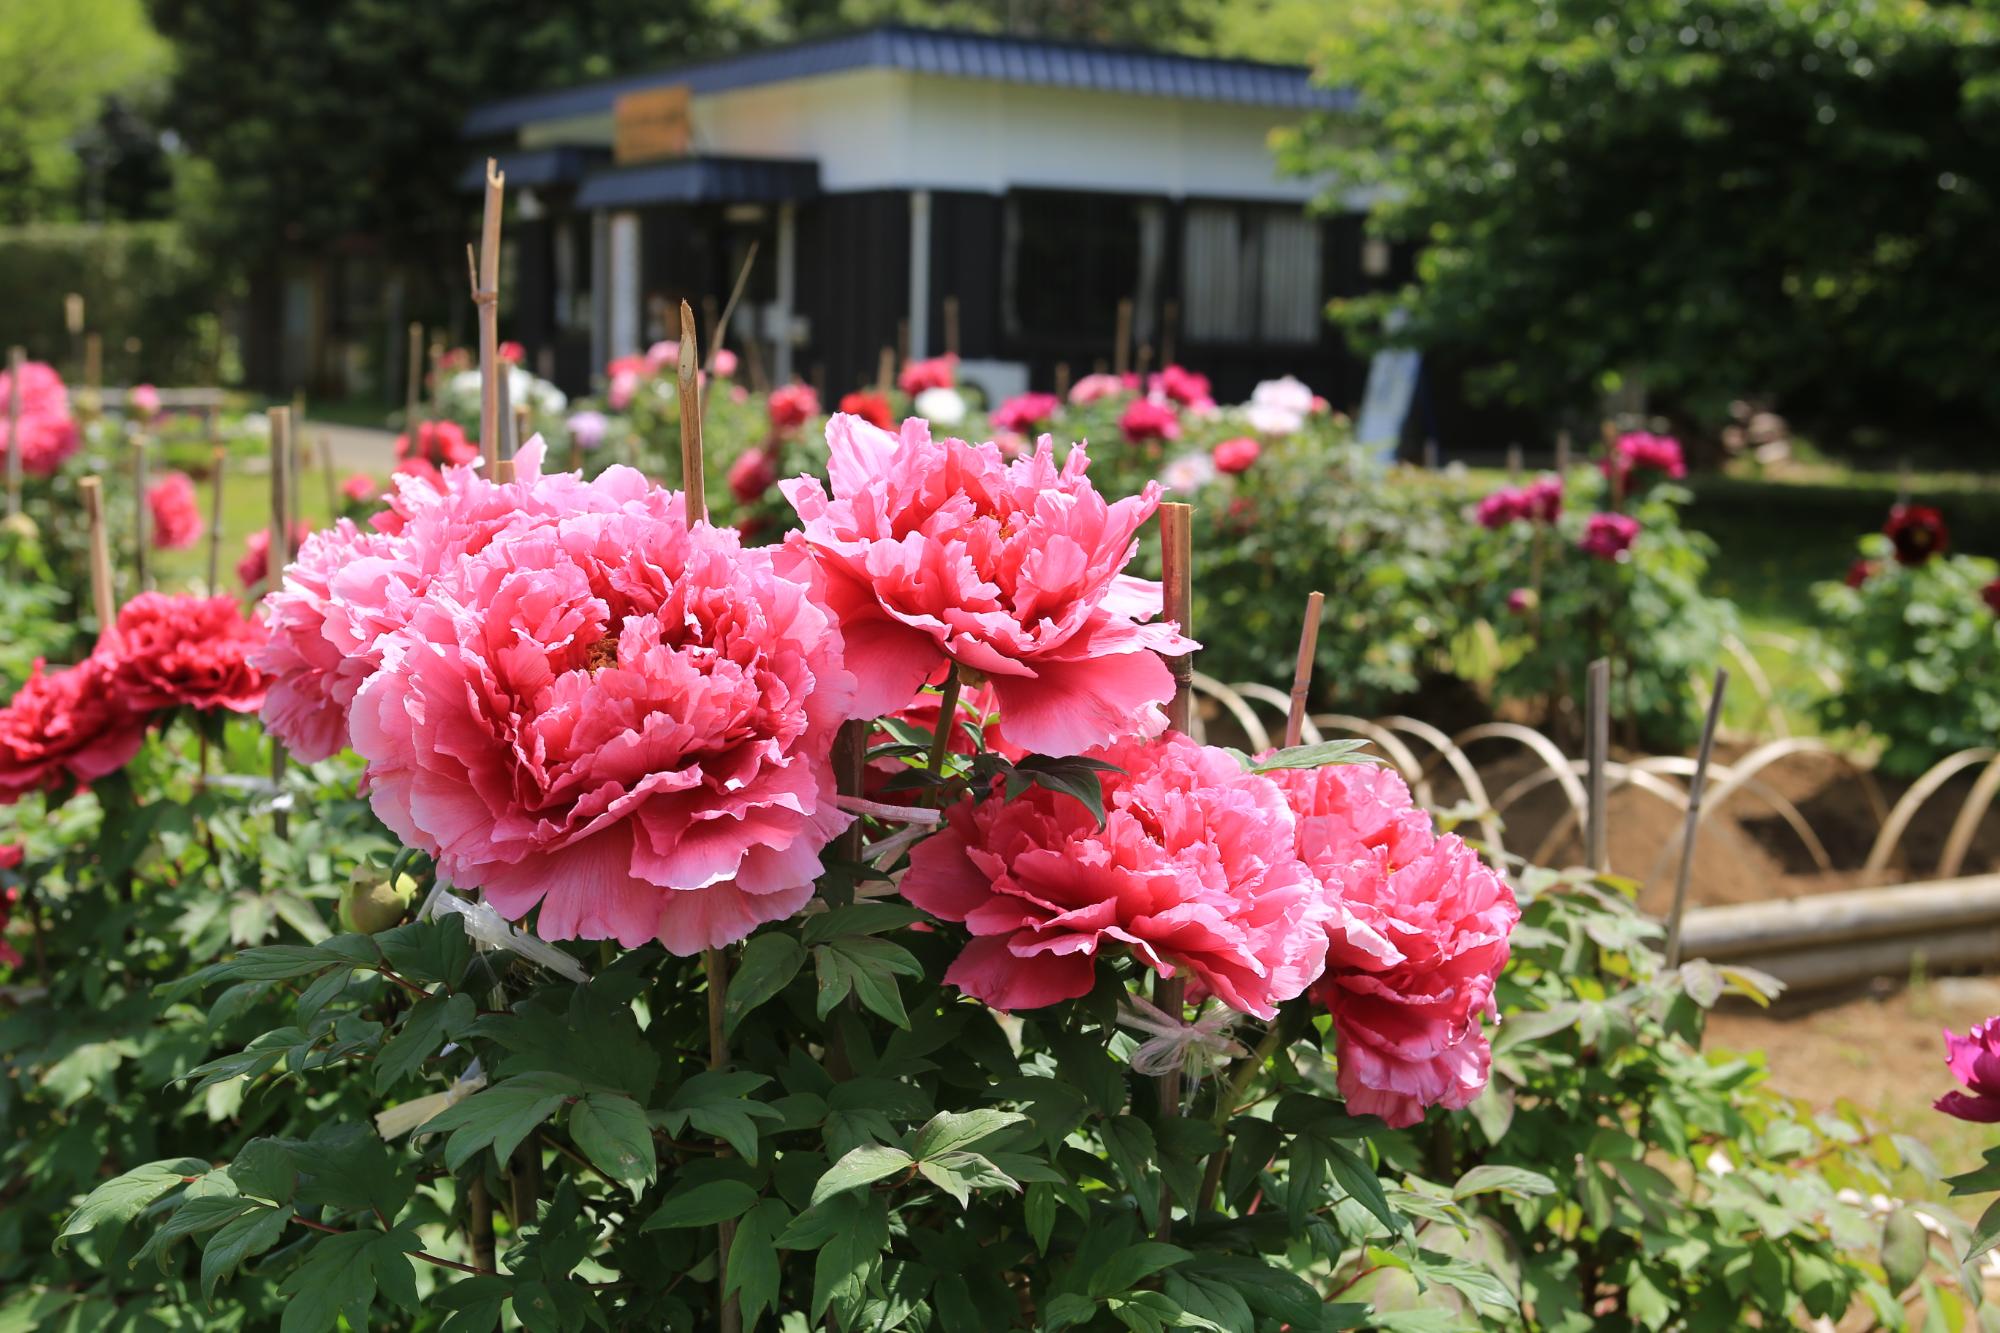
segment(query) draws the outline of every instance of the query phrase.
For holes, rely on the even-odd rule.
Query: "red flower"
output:
[[[1133,443],[1165,439],[1177,439],[1182,431],[1176,410],[1170,404],[1146,398],[1138,398],[1128,405],[1120,419],[1119,426],[1126,440]]]
[[[247,590],[265,581],[270,573],[271,532],[268,527],[252,533],[245,540],[244,552],[236,567],[236,573],[242,586]],[[310,530],[303,521],[295,523],[293,543],[294,550],[303,543]],[[398,471],[404,470],[403,465],[399,465]]]
[[[148,711],[186,706],[205,711],[220,707],[238,713],[255,712],[263,702],[267,681],[248,661],[263,645],[268,633],[261,622],[244,617],[233,596],[202,597],[146,592],[131,599],[119,613],[114,634],[105,637],[95,655],[105,660],[111,684],[130,708]]]
[[[2000,578],[1996,578],[1983,587],[1981,597],[1985,604],[1996,616],[2000,616]]]
[[[11,886],[0,892],[0,932],[4,932],[10,923],[12,910],[19,897],[19,890]],[[20,967],[23,961],[19,953],[4,941],[4,937],[0,935],[0,962],[12,967]],[[15,846],[0,846],[0,869],[19,864],[21,848]],[[14,859],[9,863],[3,858],[10,850]]]
[[[990,420],[995,429],[1023,434],[1031,434],[1041,425],[1052,420],[1060,409],[1061,401],[1053,394],[1030,392],[1010,397],[991,413]]]
[[[767,401],[767,409],[773,429],[781,432],[796,429],[819,412],[820,406],[816,393],[810,385],[796,383],[783,386],[771,392]]]
[[[750,504],[764,496],[777,481],[777,464],[768,452],[761,448],[753,448],[740,455],[728,470],[727,478],[732,494],[739,503]]]
[[[1685,478],[1686,470],[1682,448],[1677,438],[1640,431],[1620,436],[1600,466],[1604,474],[1616,481],[1619,490],[1623,491],[1630,476],[1636,471],[1657,471],[1673,479]]]
[[[517,341],[505,341],[498,344],[497,351],[498,359],[503,363],[513,365],[521,365],[525,359],[525,352],[522,344]]]
[[[1590,515],[1585,532],[1578,544],[1581,550],[1600,559],[1615,560],[1629,550],[1639,533],[1640,525],[1637,520],[1621,513],[1603,512]]]
[[[1198,410],[1205,410],[1214,406],[1211,384],[1208,377],[1176,365],[1168,365],[1149,379],[1149,391],[1152,395],[1166,398],[1185,407]]]
[[[948,353],[937,357],[909,362],[903,368],[898,383],[904,393],[913,397],[926,390],[936,388],[951,388],[955,386],[958,356]]]
[[[341,487],[342,493],[348,500],[357,503],[365,503],[370,500],[377,494],[378,488],[372,477],[362,473],[355,473],[346,478]]]
[[[839,411],[857,416],[873,425],[886,430],[894,430],[893,409],[886,395],[872,391],[859,391],[845,394],[839,402]]]
[[[122,768],[135,754],[143,740],[148,715],[129,708],[123,695],[112,688],[106,663],[93,657],[78,665],[49,675],[38,660],[28,680],[0,713],[0,804],[10,804],[30,790],[56,791],[69,782],[87,783]]]
[[[420,422],[414,449],[407,432],[398,436],[394,444],[398,461],[419,460],[435,466],[472,463],[480,456],[479,448],[456,422],[445,420]]]
[[[194,485],[186,473],[173,470],[146,491],[151,518],[151,542],[156,549],[175,550],[191,548],[200,539],[204,526]]]
[[[19,844],[0,844],[0,870],[11,870],[19,867],[22,862],[24,854],[23,847]]]
[[[1256,439],[1248,437],[1239,437],[1219,442],[1212,451],[1212,461],[1219,472],[1235,474],[1244,472],[1256,462],[1261,452],[1261,446]]]
[[[1856,557],[1851,563],[1845,577],[1846,587],[1857,589],[1861,587],[1880,570],[1879,563],[1862,557]]]
[[[1948,528],[1940,511],[1932,506],[1898,504],[1893,506],[1882,530],[1892,541],[1897,561],[1906,566],[1921,566],[1934,556],[1944,553],[1949,547]]]

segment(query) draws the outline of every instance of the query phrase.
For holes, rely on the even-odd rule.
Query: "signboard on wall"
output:
[[[672,85],[622,94],[614,100],[614,162],[624,164],[687,156],[692,151],[692,129],[690,115],[690,91],[687,85]]]

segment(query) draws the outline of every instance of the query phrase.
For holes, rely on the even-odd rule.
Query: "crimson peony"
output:
[[[2000,616],[2000,578],[1996,578],[1985,585],[1981,591],[1981,597],[1987,608],[1997,616]]]
[[[1182,431],[1177,413],[1171,404],[1146,398],[1137,398],[1126,407],[1119,421],[1120,430],[1127,441],[1133,443],[1178,439]]]
[[[194,483],[186,473],[172,470],[148,489],[146,497],[150,514],[150,536],[152,545],[159,549],[175,550],[192,548],[199,540],[205,528]]]
[[[50,476],[80,445],[80,434],[71,416],[68,392],[56,371],[45,363],[24,361],[21,371],[19,424],[21,468],[27,475]],[[11,372],[0,369],[0,457],[17,446],[9,436],[10,400],[14,390]]]
[[[927,390],[954,387],[957,381],[956,374],[959,358],[954,354],[947,353],[933,358],[910,361],[904,366],[898,379],[898,387],[907,395],[913,397]]]
[[[1610,452],[1601,463],[1601,469],[1607,477],[1613,480],[1616,490],[1621,493],[1626,489],[1633,474],[1642,471],[1658,472],[1672,479],[1685,478],[1686,469],[1682,447],[1677,439],[1641,431],[1622,434],[1614,443]]]
[[[395,451],[398,461],[419,460],[436,467],[471,463],[480,457],[479,447],[456,422],[448,420],[433,420],[419,423],[414,446],[407,431],[396,438]]]
[[[1159,486],[1109,505],[1088,482],[1086,452],[1076,446],[1059,472],[1046,435],[1033,456],[1005,464],[995,446],[933,439],[921,418],[905,420],[900,439],[847,415],[828,422],[830,499],[817,479],[802,477],[779,484],[805,527],[788,541],[809,549],[826,574],[828,604],[839,620],[851,660],[865,663],[856,712],[876,717],[905,707],[924,682],[942,680],[949,662],[991,680],[1002,713],[1001,731],[1012,743],[1042,754],[1072,754],[1138,730],[1173,693],[1172,678],[1157,654],[1180,654],[1197,646],[1169,624],[1149,623],[1161,612],[1160,588],[1121,573],[1137,551],[1133,535],[1159,504]]]
[[[517,481],[502,487],[472,477],[451,523],[418,511],[399,539],[405,560],[433,571],[398,627],[375,645],[381,664],[355,695],[349,722],[377,814],[408,843],[435,856],[442,875],[518,919],[539,906],[537,930],[546,938],[615,939],[629,947],[656,939],[679,955],[739,940],[760,924],[790,916],[811,897],[824,846],[851,821],[835,805],[830,750],[853,693],[838,630],[816,599],[811,562],[782,552],[742,549],[733,530],[685,524],[680,497],[648,487],[631,469],[614,468],[589,483],[569,474],[541,477],[539,443],[516,456]],[[506,506],[522,511],[499,527],[481,513]]]
[[[1640,525],[1636,519],[1624,514],[1612,512],[1602,512],[1590,515],[1584,533],[1578,543],[1579,549],[1599,559],[1617,560],[1628,551],[1639,534]]]
[[[1032,434],[1039,428],[1053,421],[1060,409],[1061,401],[1053,394],[1031,392],[1017,395],[1002,402],[990,415],[990,422],[996,430],[1025,434]]]
[[[1891,539],[1897,561],[1906,566],[1919,566],[1948,549],[1950,544],[1948,528],[1941,512],[1932,506],[1899,504],[1892,507],[1882,532]]]
[[[742,453],[728,470],[727,481],[733,496],[739,503],[750,504],[763,497],[777,481],[777,463],[770,453],[761,448],[753,448]]]
[[[1431,1104],[1462,1109],[1487,1083],[1491,1054],[1479,1020],[1491,1015],[1493,986],[1508,957],[1508,938],[1521,913],[1508,884],[1456,836],[1437,837],[1427,814],[1416,808],[1402,779],[1389,769],[1352,764],[1273,773],[1296,817],[1296,850],[1324,891],[1331,914],[1325,970],[1311,992],[1331,1013],[1340,1042],[1339,1084],[1352,1112],[1378,1115],[1396,1128],[1416,1124]]]
[[[857,416],[882,430],[893,429],[895,425],[892,406],[886,395],[872,391],[856,391],[844,395],[839,402],[839,412]]]
[[[1213,464],[1219,472],[1233,474],[1245,472],[1256,462],[1261,453],[1261,446],[1257,440],[1249,437],[1237,437],[1220,442],[1214,448],[1211,455]]]
[[[942,919],[965,923],[973,938],[946,974],[946,982],[1003,1011],[1034,1008],[1085,995],[1093,988],[1098,950],[1124,944],[1142,964],[1168,977],[1185,967],[1198,988],[1240,1011],[1272,1019],[1278,1004],[1299,995],[1320,973],[1328,945],[1326,897],[1293,851],[1294,822],[1281,791],[1267,778],[1245,773],[1232,755],[1170,733],[1153,741],[1123,741],[1091,755],[1123,771],[1102,774],[1107,817],[1103,826],[1078,799],[1034,786],[1016,800],[965,801],[948,810],[946,826],[915,849],[900,888],[906,900]]]
[[[103,639],[95,653],[108,666],[110,683],[131,709],[156,710],[185,706],[204,711],[220,708],[239,713],[257,712],[264,700],[266,682],[249,660],[262,648],[267,635],[262,623],[244,616],[235,598],[225,595],[208,598],[143,591],[119,611],[114,632]]]
[[[773,430],[780,432],[796,429],[820,411],[817,395],[810,385],[795,383],[782,386],[772,391],[767,400],[767,411]]]
[[[28,679],[0,714],[0,804],[11,804],[29,790],[56,791],[70,782],[87,783],[122,768],[141,747],[148,718],[111,685],[108,665],[96,657],[51,674],[37,660]]]

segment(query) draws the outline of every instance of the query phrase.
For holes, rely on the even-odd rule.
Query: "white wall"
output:
[[[697,153],[817,160],[826,192],[921,187],[1000,193],[1013,186],[1302,201],[1316,193],[1316,184],[1279,177],[1268,146],[1269,131],[1296,118],[1278,110],[930,76],[883,69],[869,69],[695,97],[691,109]],[[523,145],[613,141],[609,115],[534,126],[522,134]]]

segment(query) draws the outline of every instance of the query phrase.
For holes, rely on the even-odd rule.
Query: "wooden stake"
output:
[[[89,397],[94,404],[101,388],[103,347],[101,334],[92,331],[85,336],[84,371],[84,386]]]
[[[207,589],[210,596],[217,595],[220,587],[221,552],[224,533],[224,506],[228,450],[217,441],[216,411],[212,408],[209,414],[209,436],[211,443],[211,473],[212,487],[208,537],[207,566]]]
[[[1571,456],[1571,438],[1569,430],[1558,430],[1555,443],[1554,469],[1558,477],[1566,476],[1570,466]]]
[[[7,408],[8,432],[6,467],[6,511],[9,518],[22,512],[23,451],[20,439],[20,424],[22,397],[21,387],[26,356],[23,347],[13,346],[8,353],[9,387]]]
[[[1120,301],[1117,307],[1114,352],[1114,371],[1122,377],[1131,370],[1131,341],[1133,328],[1134,302],[1130,297]]]
[[[1179,302],[1174,300],[1169,300],[1164,303],[1163,310],[1161,341],[1161,361],[1163,366],[1175,364],[1175,343],[1179,313]]]
[[[493,1226],[491,1198],[483,1177],[483,1162],[476,1168],[480,1173],[471,1180],[467,1193],[468,1232],[475,1265],[490,1270],[496,1267],[497,1248]]]
[[[1143,384],[1149,374],[1153,357],[1153,349],[1151,343],[1140,343],[1137,355],[1136,372]]]
[[[1687,892],[1692,870],[1702,802],[1714,738],[1718,727],[1729,674],[1726,668],[1718,668],[1689,789],[1689,800],[1672,904],[1667,923],[1665,958],[1667,968],[1678,967],[1681,961],[1681,939]]]
[[[94,475],[81,478],[78,485],[84,508],[88,531],[89,553],[89,573],[93,607],[98,621],[100,639],[113,632],[116,622],[115,598],[112,583],[112,569],[104,517],[101,478]]]
[[[1507,449],[1506,460],[1506,467],[1510,482],[1518,483],[1522,473],[1524,465],[1522,449],[1518,443],[1510,443]]]
[[[477,271],[473,294],[479,321],[479,350],[482,385],[480,445],[489,470],[500,459],[499,443],[502,426],[498,395],[498,315],[500,240],[504,179],[494,159],[488,159],[485,181],[485,199]]]
[[[680,306],[681,324],[678,378],[682,478],[687,520],[690,525],[707,519],[702,451],[702,404],[698,371],[699,359],[694,321],[690,306],[684,299]]]
[[[1192,506],[1178,502],[1160,505],[1160,534],[1163,575],[1163,617],[1174,623],[1184,636],[1191,632],[1191,562]],[[1193,655],[1185,654],[1167,660],[1176,686],[1168,711],[1168,727],[1185,735],[1191,728]],[[1177,973],[1173,978],[1156,978],[1153,1003],[1176,1024],[1184,1020],[1185,975]],[[1179,1115],[1183,1072],[1178,1064],[1158,1078],[1159,1116],[1162,1123]],[[1157,1235],[1163,1243],[1171,1238],[1173,1201],[1170,1187],[1162,1182]]]
[[[149,569],[150,509],[148,501],[148,443],[142,429],[134,429],[128,439],[132,471],[134,506],[133,520],[135,585],[140,592],[151,588]]]
[[[1594,873],[1607,873],[1609,868],[1606,835],[1607,768],[1609,740],[1610,661],[1600,657],[1589,664],[1586,685],[1586,757],[1588,796],[1585,855],[1588,868]]]
[[[424,330],[422,323],[413,321],[408,328],[408,336],[405,395],[404,429],[414,452],[418,442],[422,388],[425,360]]]
[[[881,350],[878,362],[877,391],[885,397],[894,389],[896,380],[896,360],[894,347],[884,346]]]
[[[954,294],[943,298],[942,306],[945,349],[946,353],[955,357],[960,353],[960,308],[958,299]]]
[[[510,463],[512,454],[518,452],[523,442],[532,437],[532,425],[530,409],[527,404],[512,404],[512,428],[509,442],[510,448]]]
[[[445,379],[443,362],[446,349],[444,339],[440,336],[434,336],[430,345],[429,360],[431,379],[430,416],[434,419],[444,418],[443,399],[445,388]]]
[[[284,407],[273,407],[268,413],[270,436],[270,538],[267,556],[266,589],[277,587],[281,580],[283,567],[291,561],[292,469],[294,460],[291,410]],[[288,757],[283,743],[272,736],[271,778],[274,804],[273,813],[274,832],[280,840],[288,838],[289,820],[283,799]]]
[[[1054,393],[1058,399],[1067,402],[1071,385],[1071,369],[1068,361],[1058,362],[1055,368]]]
[[[1287,748],[1300,745],[1310,684],[1315,661],[1316,645],[1324,604],[1324,594],[1315,590],[1309,596],[1296,662],[1284,743]]]
[[[708,375],[713,376],[716,358],[724,345],[728,328],[746,287],[758,253],[760,242],[753,240],[747,250],[745,258],[719,319],[711,324],[710,346],[707,360],[703,368]]]
[[[336,469],[330,436],[323,432],[316,437],[316,450],[322,476],[325,495],[327,525],[331,526],[338,518],[341,510],[339,485],[336,476]]]

